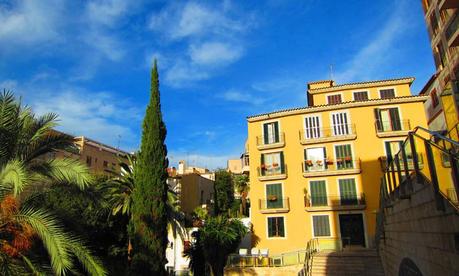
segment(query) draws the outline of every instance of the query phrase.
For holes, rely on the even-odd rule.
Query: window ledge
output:
[[[392,137],[403,136],[407,136],[409,132],[409,130],[402,130],[400,131],[393,131],[381,132],[377,132],[377,136],[380,138]]]
[[[285,146],[285,142],[284,141],[276,143],[268,144],[257,145],[257,149],[260,150],[270,149],[283,147]]]
[[[260,209],[260,213],[265,214],[282,213],[286,213],[290,211],[288,207],[284,207],[282,208],[263,209]]]
[[[343,175],[353,174],[357,174],[361,173],[362,170],[359,168],[357,169],[348,169],[338,170],[326,171],[328,170],[321,171],[307,172],[303,172],[303,176],[306,177],[326,176]]]
[[[308,212],[313,212],[332,211],[351,210],[362,210],[366,209],[366,205],[364,204],[360,205],[350,205],[330,206],[321,206],[309,207],[305,207],[305,210]]]
[[[351,135],[332,136],[328,137],[324,137],[307,139],[301,139],[300,142],[302,145],[306,145],[311,144],[328,142],[337,141],[354,140],[358,137],[357,136],[356,134],[349,134]]]
[[[263,176],[258,176],[258,180],[263,181],[275,180],[279,180],[286,179],[287,178],[287,174],[278,174],[280,175]]]

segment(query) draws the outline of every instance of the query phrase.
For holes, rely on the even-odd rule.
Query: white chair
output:
[[[269,250],[267,249],[260,249],[260,255],[264,257],[268,257],[269,253]]]
[[[252,248],[251,251],[251,255],[254,256],[258,256],[259,254],[259,249],[257,248]]]
[[[248,253],[248,249],[242,248],[240,248],[239,251],[239,255],[242,256],[246,256]]]

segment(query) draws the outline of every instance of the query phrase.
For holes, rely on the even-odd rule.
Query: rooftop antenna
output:
[[[333,80],[333,64],[330,64],[330,80]]]
[[[117,146],[117,150],[119,150],[120,146],[121,135],[120,134],[116,135],[118,136]]]

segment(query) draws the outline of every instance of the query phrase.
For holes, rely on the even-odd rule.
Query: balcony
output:
[[[347,124],[343,125],[339,125],[327,128],[310,128],[305,130],[301,130],[299,134],[300,136],[300,143],[303,145],[335,141],[353,140],[357,137],[354,124]]]
[[[456,12],[453,19],[450,22],[448,26],[445,31],[445,35],[448,42],[448,46],[450,47],[454,47],[459,46],[459,12]]]
[[[263,164],[262,166],[257,168],[258,174],[258,178],[260,181],[277,180],[286,179],[287,177],[287,169],[286,165],[282,166],[278,164],[266,165],[268,164]]]
[[[282,131],[278,136],[274,135],[268,136],[258,136],[256,137],[257,143],[257,149],[259,150],[270,149],[279,148],[285,146],[285,135]]]
[[[389,163],[386,156],[382,156],[378,158],[380,162],[382,172],[387,172],[385,171],[391,170],[388,166]],[[413,171],[415,169],[414,166],[413,157],[409,155],[407,157],[407,166],[409,171]],[[418,158],[418,165],[420,169],[422,169],[424,165],[424,159],[423,154],[419,153],[417,154]],[[400,169],[401,171],[405,171],[405,166],[403,162],[404,161],[400,161]],[[397,169],[395,166],[395,162],[394,164],[394,170],[397,171]]]
[[[394,120],[388,121],[376,120],[375,123],[375,127],[377,136],[381,138],[390,137],[402,136],[406,136],[411,129],[410,120]]]
[[[266,199],[259,199],[259,208],[260,212],[264,214],[275,213],[284,213],[289,212],[289,198],[278,198],[275,196],[270,196]]]
[[[442,0],[441,2],[440,0],[439,9],[441,10],[446,9],[450,9],[459,8],[459,2],[456,0]]]
[[[353,160],[351,157],[339,158],[337,160],[327,159],[311,160],[307,160],[302,163],[303,173],[304,177],[329,176],[336,175],[340,175],[357,174],[361,172],[360,163],[360,159],[354,158]]]
[[[365,193],[361,193],[360,195],[354,195],[342,196],[334,195],[304,196],[304,202],[306,211],[311,212],[329,211],[340,210],[364,210],[366,207]]]

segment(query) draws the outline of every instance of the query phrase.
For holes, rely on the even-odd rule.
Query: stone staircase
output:
[[[313,257],[312,268],[312,275],[315,276],[329,275],[348,276],[366,275],[371,276],[385,276],[380,258],[375,249],[356,249],[353,250],[337,252],[333,251],[322,251]]]

